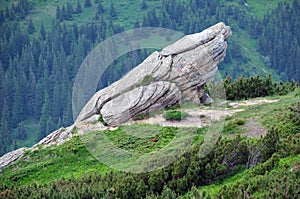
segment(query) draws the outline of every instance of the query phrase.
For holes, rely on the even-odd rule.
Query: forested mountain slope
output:
[[[1,143],[0,154],[25,145],[30,146],[56,128],[73,123],[71,97],[73,81],[81,62],[94,46],[106,38],[127,29],[149,26],[158,26],[173,29],[187,33],[198,32],[217,22],[222,21],[231,26],[233,33],[225,62],[220,66],[224,79],[228,74],[234,79],[240,76],[251,76],[258,73],[262,75],[272,73],[275,78],[284,80],[293,78],[299,81],[299,44],[298,23],[299,1],[295,0],[284,3],[280,1],[269,1],[263,2],[254,0],[242,1],[199,1],[195,0],[171,1],[144,0],[137,3],[133,0],[123,1],[100,1],[78,0],[60,1],[38,0],[21,0],[9,1],[1,0],[0,25],[0,117],[0,139]],[[112,83],[143,59],[150,52],[143,50],[139,50],[121,58],[108,69],[102,79],[102,86]],[[273,43],[279,44],[274,48]]]
[[[224,79],[223,83],[227,99],[221,108],[231,114],[223,117],[225,124],[216,143],[204,157],[199,157],[199,152],[205,140],[211,119],[209,113],[216,111],[210,106],[199,106],[195,104],[182,104],[156,114],[175,126],[163,126],[139,122],[101,131],[94,131],[81,135],[76,126],[72,130],[72,139],[60,145],[45,146],[41,144],[27,150],[19,161],[0,169],[0,198],[232,198],[295,198],[299,196],[300,133],[299,68],[299,0],[282,1],[240,0],[139,0],[110,1],[92,0],[64,0],[60,1],[40,0],[0,0],[0,156],[15,148],[32,145],[55,129],[72,124],[72,88],[76,74],[84,58],[97,44],[113,35],[129,29],[149,26],[170,28],[187,34],[198,32],[220,21],[224,22],[231,27],[233,34],[228,41],[228,52],[223,64],[219,66]],[[173,163],[163,168],[147,173],[126,173],[107,166],[97,160],[88,150],[83,142],[84,137],[92,139],[98,134],[103,134],[116,146],[126,151],[150,154],[168,146],[177,135],[191,134],[194,136],[189,149]],[[120,58],[109,67],[101,78],[99,88],[109,85],[142,61],[152,51],[148,50],[138,50]],[[194,117],[203,122],[204,126],[178,126]],[[153,136],[149,137],[130,136],[145,131],[153,132]],[[153,113],[146,116],[150,120],[158,116]],[[95,124],[104,122],[100,118]],[[189,115],[192,111],[195,115]]]

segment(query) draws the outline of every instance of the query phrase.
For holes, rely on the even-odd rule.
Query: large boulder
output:
[[[180,102],[185,101],[200,103],[203,94],[202,89],[203,85],[213,77],[218,69],[217,65],[222,62],[226,54],[227,45],[226,40],[231,34],[230,28],[221,22],[199,33],[185,36],[176,42],[166,47],[160,52],[154,52],[139,65],[133,69],[120,80],[105,88],[97,92],[89,101],[82,110],[75,123],[79,123],[101,115],[105,123],[110,126],[115,126],[143,114],[170,106]]]
[[[226,40],[231,34],[230,28],[223,23],[219,23],[199,33],[188,35],[179,40],[173,44],[166,47],[160,52],[154,52],[139,65],[133,69],[123,78],[109,86],[97,92],[84,107],[78,117],[74,125],[54,131],[31,148],[21,148],[3,155],[0,159],[0,168],[8,166],[23,157],[25,151],[30,150],[30,151],[39,149],[39,146],[50,146],[54,144],[61,144],[70,139],[76,125],[76,134],[81,134],[91,130],[104,128],[101,123],[89,122],[99,118],[100,114],[105,123],[111,126],[116,126],[133,118],[170,106],[174,105],[182,101],[190,101],[198,103],[211,103],[210,97],[201,91],[202,87],[208,80],[214,76],[217,70],[217,65],[224,60],[227,46]]]

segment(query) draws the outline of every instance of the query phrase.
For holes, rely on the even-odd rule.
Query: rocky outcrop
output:
[[[22,148],[18,149],[14,151],[10,152],[6,154],[0,158],[0,168],[2,168],[8,165],[13,163],[19,159],[23,156],[26,149],[27,148]]]
[[[202,87],[208,80],[214,76],[217,70],[217,66],[225,57],[227,45],[226,40],[231,34],[230,28],[223,23],[219,23],[199,33],[188,35],[179,40],[173,44],[166,47],[160,52],[154,52],[139,65],[118,81],[107,87],[97,92],[90,100],[82,110],[77,119],[76,123],[87,121],[93,116],[101,114],[105,123],[111,126],[115,126],[127,121],[140,115],[166,107],[171,106],[182,101],[188,101],[200,103],[203,94]]]
[[[58,145],[63,143],[67,140],[72,137],[72,134],[73,126],[72,126],[65,128],[61,128],[53,132],[41,140],[36,144],[32,147],[34,148],[38,146],[39,145],[47,145],[58,144]]]
[[[101,123],[90,122],[99,119],[100,113],[104,122],[110,126],[116,126],[131,119],[178,103],[182,101],[190,101],[198,103],[203,102],[210,102],[209,96],[202,93],[202,87],[210,78],[214,76],[217,70],[217,65],[222,62],[225,56],[227,47],[226,40],[231,34],[230,28],[223,23],[219,23],[199,33],[188,35],[173,44],[166,47],[160,52],[154,52],[139,65],[118,81],[107,87],[97,92],[84,107],[78,117],[74,125],[66,128],[61,128],[53,132],[31,148],[21,148],[6,154],[0,158],[0,168],[5,167],[21,158],[26,150],[37,150],[41,146],[50,146],[54,144],[61,144],[70,139],[74,134],[79,134],[96,129],[100,129],[104,127]],[[77,130],[74,132],[75,125]]]
[[[13,151],[6,154],[1,157],[0,158],[0,168],[6,167],[7,166],[15,162],[21,158],[23,157],[25,151],[31,151],[39,149],[40,146],[45,147],[50,146],[56,144],[58,145],[63,143],[68,140],[72,137],[72,133],[74,126],[70,126],[66,128],[61,128],[53,132],[44,138],[36,144],[33,146],[29,148],[24,147]]]

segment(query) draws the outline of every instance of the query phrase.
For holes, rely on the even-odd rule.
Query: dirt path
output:
[[[264,103],[273,103],[279,101],[278,99],[276,100],[260,99],[253,99],[251,100],[247,100],[240,102],[235,102],[229,103],[229,107],[230,106],[234,108],[244,107],[247,106],[256,105]]]
[[[187,112],[189,115],[187,118],[181,121],[167,121],[163,118],[162,114],[157,115],[153,117],[146,119],[130,122],[128,123],[137,123],[154,124],[158,124],[162,126],[186,127],[196,127],[201,128],[209,125],[214,120],[218,120],[223,117],[227,116],[231,116],[236,113],[244,111],[244,109],[233,109],[227,108],[216,110],[203,110],[199,108],[192,109],[182,109],[181,111]],[[247,130],[243,135],[252,138],[258,138],[266,134],[267,130],[259,126],[259,125],[255,118],[248,118],[246,122],[243,127]],[[257,99],[250,100],[246,100],[241,102],[232,102],[227,104],[233,108],[237,108],[255,105],[266,103],[273,103],[279,100]]]
[[[162,114],[157,115],[157,116],[142,120],[135,121],[135,123],[157,124],[159,124],[162,126],[187,127],[196,127],[201,128],[210,125],[211,121],[216,120],[220,120],[222,117],[229,116],[233,115],[234,113],[243,111],[243,109],[238,109],[232,110],[228,109],[218,110],[210,110],[190,109],[182,109],[182,112],[183,111],[189,114],[189,115],[186,119],[179,121],[167,121],[163,118]]]

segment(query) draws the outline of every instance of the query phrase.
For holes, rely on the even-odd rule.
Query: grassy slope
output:
[[[46,183],[54,179],[58,179],[63,177],[68,178],[72,176],[78,177],[82,174],[97,171],[103,174],[111,169],[98,162],[94,157],[92,157],[78,139],[74,138],[73,140],[62,145],[56,148],[47,148],[40,151],[31,153],[26,155],[27,159],[4,170],[0,177],[0,182],[11,183],[15,181],[22,184],[27,184],[36,181],[39,183]],[[281,115],[281,107],[296,101],[298,99],[290,95],[279,98],[281,99],[278,103],[254,106],[246,108],[247,111],[240,113],[235,116],[240,118],[257,117],[260,124],[268,128],[273,120],[273,114],[277,115]],[[140,10],[139,5],[132,0],[126,1],[115,1],[115,7],[119,15],[117,21],[127,29],[132,28],[135,20],[140,18],[145,11]],[[52,19],[55,19],[55,11],[56,5],[66,5],[66,0],[56,1],[43,2],[35,1],[36,5],[29,17],[33,19],[37,30],[41,21],[48,27]],[[245,49],[251,61],[251,66],[256,66],[255,73],[263,73],[263,64],[258,54],[255,49],[257,44],[255,40],[250,38],[245,31],[240,30],[232,36],[237,38]],[[263,1],[255,0],[248,0],[249,7],[249,12],[260,18],[267,12],[276,7],[279,0],[267,0]],[[200,190],[207,190],[213,193],[217,192],[223,184],[232,183],[245,177],[248,171],[246,171],[229,178],[220,184],[215,184],[200,188]],[[95,9],[94,3],[92,8],[83,8],[83,14],[75,16],[74,20],[66,23],[75,23],[80,24],[84,23],[90,19]],[[149,7],[158,6],[158,1],[147,1]],[[5,8],[6,0],[0,0],[0,9]],[[283,162],[291,162],[299,156],[281,160]],[[109,8],[110,1],[104,1],[104,7]],[[76,0],[70,0],[73,4],[75,9]],[[112,139],[118,135],[116,131],[113,137],[112,133]],[[27,21],[19,22],[26,25]],[[81,0],[82,4],[83,7],[83,0]]]
[[[52,180],[64,178],[67,179],[73,176],[76,178],[84,174],[94,172],[104,173],[109,171],[112,169],[97,161],[98,160],[91,155],[79,136],[74,136],[71,140],[59,146],[55,146],[38,150],[27,152],[22,160],[8,167],[3,169],[3,173],[0,174],[0,183],[11,184],[17,183],[24,184],[29,184],[33,182],[40,184],[51,182]],[[115,145],[125,150],[138,153],[150,153],[159,150],[168,144],[176,135],[177,130],[181,132],[194,130],[198,133],[195,138],[195,142],[200,142],[203,131],[192,128],[161,127],[157,125],[137,125],[122,126],[115,130],[104,132],[107,138],[112,141]],[[144,138],[139,138],[133,135],[139,131],[143,131],[143,129],[153,132],[152,136]],[[87,134],[82,138],[93,136]],[[152,138],[157,138],[157,141],[153,141]],[[95,131],[90,133],[95,134]]]
[[[299,102],[299,98],[295,97],[295,93],[294,92],[284,96],[277,96],[262,98],[256,98],[259,99],[263,99],[278,100],[277,102],[271,103],[267,103],[238,108],[236,109],[241,109],[239,108],[245,109],[245,111],[237,113],[232,117],[226,118],[226,123],[227,125],[230,121],[234,121],[237,117],[238,118],[245,120],[248,118],[255,118],[256,121],[263,127],[267,129],[268,129],[272,126],[274,126],[274,119],[282,115],[283,113],[284,108],[293,103],[298,102]]]
[[[24,158],[19,162],[4,169],[0,176],[0,182],[8,184],[14,183],[29,184],[35,181],[39,184],[47,183],[52,180],[64,178],[70,178],[71,176],[78,177],[86,173],[96,172],[103,173],[112,170],[98,161],[91,155],[79,137],[75,136],[73,139],[57,147],[45,148],[31,152],[27,152]],[[163,128],[156,125],[143,125],[135,124],[128,126],[122,126],[118,129],[111,131],[104,131],[106,137],[119,147],[133,152],[142,153],[150,153],[158,150],[167,145],[174,137],[177,131],[192,131],[197,132],[194,141],[195,144],[202,140],[202,134],[206,132],[206,129],[184,128],[165,127]],[[226,119],[226,124],[237,119],[247,120],[247,118],[252,117],[258,118],[258,123],[266,128],[270,126],[276,116],[282,114],[282,110],[286,106],[300,100],[292,93],[288,95],[277,97],[267,97],[270,99],[279,99],[279,101],[274,103],[257,105],[246,107],[244,112],[238,113]],[[222,185],[243,177],[247,171],[216,185],[210,185],[207,189],[213,191]],[[138,131],[145,133],[154,133],[149,137],[139,138],[135,136]],[[158,141],[153,141],[152,138],[158,138]],[[192,105],[186,105],[191,109]],[[200,189],[206,190],[206,186]],[[237,128],[243,128],[242,126]]]
[[[225,125],[227,125],[231,122],[235,121],[238,118],[244,120],[248,118],[256,118],[256,121],[263,127],[267,129],[274,127],[274,120],[279,117],[283,115],[285,108],[291,104],[295,103],[300,101],[299,97],[299,91],[297,91],[284,96],[267,97],[267,99],[278,99],[279,101],[274,103],[249,106],[248,107],[244,107],[245,111],[236,114],[232,117],[227,117]],[[247,175],[251,173],[251,170],[245,170],[231,177],[230,177],[219,183],[215,183],[210,185],[204,186],[199,187],[199,189],[202,193],[204,191],[213,195],[219,192],[219,191],[224,185],[229,186],[234,184],[238,184],[238,182],[249,179],[249,175]],[[273,168],[272,171],[277,172],[286,169],[287,164],[290,169],[294,166],[296,161],[299,162],[300,160],[300,154],[296,155],[285,158],[280,159],[280,163],[278,167]],[[243,126],[239,126],[240,130],[233,129],[238,132],[243,132]],[[278,123],[277,126],[286,125]],[[257,99],[262,99],[261,97]],[[265,175],[270,175],[266,173]]]

